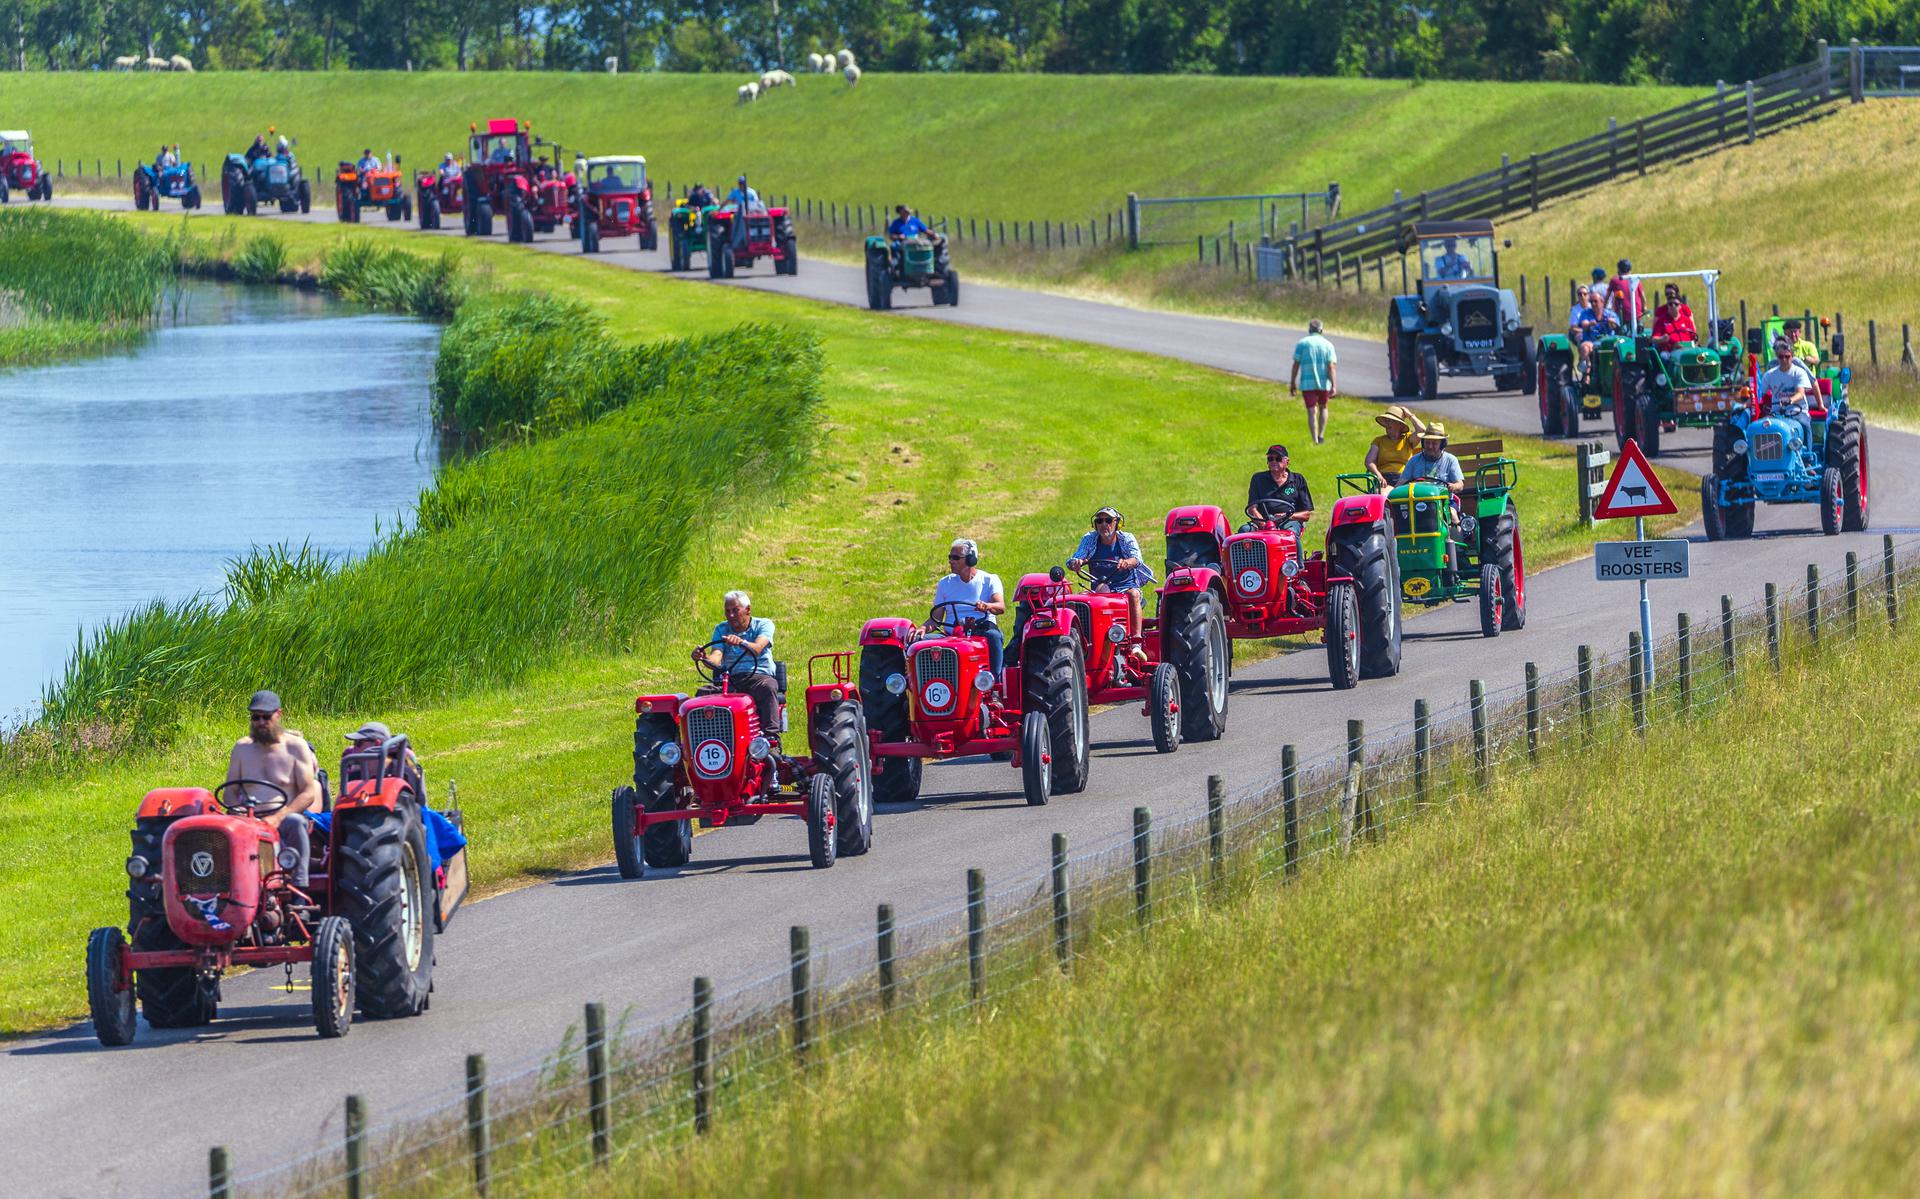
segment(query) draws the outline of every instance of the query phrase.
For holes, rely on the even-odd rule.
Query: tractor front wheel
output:
[[[440,212],[437,198],[431,193],[422,193],[418,210],[418,227],[423,230],[431,230],[440,228],[439,216]]]
[[[1389,357],[1389,377],[1392,394],[1397,398],[1410,397],[1417,394],[1418,388],[1414,359],[1415,342],[1413,338],[1399,331],[1397,315],[1391,305],[1388,312],[1386,338]]]
[[[1839,535],[1845,515],[1846,500],[1838,468],[1829,466],[1822,471],[1821,478],[1820,516],[1822,533],[1829,536]]]
[[[946,304],[950,307],[957,307],[959,302],[960,288],[960,277],[957,271],[950,270],[947,276],[946,293]]]
[[[869,851],[872,837],[873,781],[865,725],[860,706],[851,700],[821,706],[813,712],[810,721],[814,756],[822,777],[829,779],[834,792],[834,808],[839,856],[858,856]]]
[[[1355,584],[1348,582],[1330,584],[1327,591],[1324,637],[1328,655],[1331,686],[1336,690],[1352,689],[1360,679],[1360,653],[1359,608]]]
[[[338,860],[333,869],[337,911],[350,922],[354,938],[355,990],[361,1013],[375,1019],[414,1016],[426,1010],[432,983],[434,923],[431,905],[435,893],[423,827],[412,796],[404,792],[395,807],[358,810],[337,815]]]
[[[1724,540],[1727,535],[1724,523],[1723,510],[1719,502],[1719,479],[1713,475],[1707,475],[1701,481],[1701,504],[1704,532],[1709,542]]]
[[[1570,436],[1578,432],[1577,426],[1569,428],[1566,422],[1567,410],[1564,403],[1565,390],[1571,383],[1571,364],[1565,356],[1555,353],[1542,358],[1537,369],[1536,398],[1538,402],[1543,436],[1549,437]]]
[[[484,198],[477,200],[474,206],[473,221],[474,231],[477,236],[488,237],[493,236],[493,215],[491,203]]]
[[[796,243],[792,237],[780,239],[778,246],[780,256],[777,265],[777,273],[790,276],[796,276],[798,264]]]
[[[644,878],[645,864],[640,835],[636,832],[636,819],[639,809],[636,790],[630,786],[622,786],[613,790],[610,806],[610,824],[617,865],[621,877],[627,879]]]
[[[314,1022],[320,1038],[331,1039],[345,1036],[351,1025],[355,999],[354,940],[351,924],[341,916],[328,916],[319,922],[314,937],[310,984]]]
[[[835,825],[835,789],[833,779],[826,773],[814,775],[808,786],[806,809],[806,821],[810,862],[816,868],[830,868],[837,859],[838,834]]]
[[[903,742],[911,739],[910,713],[905,693],[895,694],[886,687],[886,679],[895,674],[906,676],[904,653],[897,647],[870,645],[862,648],[859,672],[859,684],[865,728],[879,733],[883,742]],[[873,776],[875,802],[889,804],[911,803],[918,797],[923,763],[919,758],[886,758],[879,772]]]
[[[86,986],[92,1022],[97,1038],[105,1046],[123,1046],[133,1042],[137,1029],[134,987],[122,983],[127,945],[122,931],[115,926],[94,929],[88,940],[86,955]]]
[[[636,725],[634,748],[634,794],[641,811],[648,813],[671,811],[678,807],[678,786],[674,767],[661,762],[658,751],[663,744],[678,741],[678,726],[672,717],[654,712],[640,718]],[[644,865],[665,868],[685,866],[691,857],[692,827],[689,819],[651,824],[641,837],[641,851]],[[638,872],[627,877],[640,877]]]
[[[1181,693],[1179,677],[1172,663],[1163,661],[1155,666],[1149,682],[1148,706],[1154,746],[1157,752],[1168,753],[1176,751],[1181,743],[1181,724],[1180,713]]]
[[[1030,711],[1024,715],[1021,728],[1022,782],[1025,797],[1030,806],[1044,806],[1049,802],[1052,792],[1051,754],[1047,720],[1044,712]]]
[[[299,213],[305,214],[309,213],[311,208],[311,188],[308,180],[302,179],[298,187],[296,196]]]
[[[1180,606],[1165,626],[1164,656],[1178,674],[1179,721],[1182,739],[1198,742],[1216,740],[1224,734],[1229,704],[1230,655],[1224,617],[1217,594],[1206,590]]]
[[[1090,734],[1084,663],[1080,642],[1072,636],[1059,636],[1023,648],[1023,705],[1028,711],[1028,720],[1034,711],[1044,713],[1048,730],[1051,760],[1051,791],[1060,794],[1075,794],[1087,786],[1090,764]]]
[[[1635,367],[1631,369],[1626,385],[1634,406],[1634,423],[1640,447],[1648,457],[1658,456],[1661,452],[1662,420],[1658,407],[1658,400],[1652,385],[1650,376],[1644,368]]]
[[[1504,610],[1500,570],[1493,563],[1483,562],[1480,569],[1478,604],[1482,637],[1497,637],[1503,628]]]

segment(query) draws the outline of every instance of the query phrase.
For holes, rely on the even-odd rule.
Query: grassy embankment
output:
[[[906,201],[931,216],[1017,221],[1084,221],[1124,207],[1125,197],[1318,191],[1337,179],[1353,212],[1496,166],[1503,152],[1517,157],[1598,133],[1610,115],[1624,122],[1691,99],[1699,89],[1283,78],[894,75],[870,72],[851,90],[837,79],[809,77],[750,106],[736,103],[733,75],[468,73],[207,73],[194,75],[40,73],[0,77],[0,110],[19,113],[48,157],[124,159],[128,169],[166,140],[195,163],[214,164],[271,123],[300,138],[300,153],[317,185],[330,189],[334,163],[369,146],[423,166],[464,148],[468,123],[501,116],[529,119],[537,133],[592,153],[644,153],[656,176],[680,188],[699,178],[713,185],[747,172],[762,191],[882,207]],[[1164,303],[1266,319],[1304,319],[1312,306],[1285,296],[1252,295],[1220,274],[1191,267],[1193,233],[1224,234],[1231,215],[1243,233],[1258,220],[1252,204],[1195,225],[1182,218],[1167,234],[1178,244],[1143,254],[989,252],[969,243],[957,258],[967,276],[1008,278],[1110,298]],[[801,234],[807,251],[851,255],[858,241],[809,222]]]
[[[697,1138],[685,1129],[686,1076],[622,1102],[653,1106],[632,1129],[617,1112],[619,1155],[607,1173],[592,1172],[579,1101],[548,1135],[497,1152],[493,1169],[520,1196],[573,1195],[582,1184],[619,1196],[815,1195],[944,1193],[994,1196],[1421,1194],[1737,1194],[1839,1196],[1910,1194],[1920,1125],[1920,930],[1910,917],[1920,894],[1911,864],[1920,850],[1920,758],[1887,750],[1913,741],[1920,721],[1904,694],[1858,681],[1920,651],[1914,623],[1890,634],[1870,603],[1861,640],[1816,652],[1790,627],[1785,671],[1775,675],[1751,641],[1738,686],[1682,722],[1666,689],[1644,742],[1614,709],[1592,748],[1579,747],[1577,720],[1548,731],[1545,762],[1500,770],[1484,789],[1463,769],[1436,788],[1444,805],[1394,827],[1382,843],[1311,860],[1292,887],[1275,886],[1271,843],[1232,857],[1217,897],[1190,880],[1156,880],[1151,934],[1137,935],[1119,893],[1066,980],[1044,933],[1007,950],[980,1005],[930,998],[928,1017],[819,1036],[803,1075],[784,1057],[754,1067],[725,1057],[713,1132]],[[382,1193],[439,1194],[393,1178]],[[1807,712],[1820,712],[1817,752],[1809,752]]]
[[[800,670],[808,654],[849,646],[863,616],[920,609],[954,534],[981,538],[988,566],[1008,577],[1058,560],[1101,502],[1131,510],[1150,559],[1159,557],[1158,516],[1175,503],[1238,495],[1266,443],[1297,432],[1298,408],[1274,387],[1160,359],[1038,338],[941,325],[767,295],[688,285],[497,245],[461,247],[462,259],[494,286],[530,286],[592,306],[621,341],[706,334],[752,319],[805,328],[818,337],[826,360],[821,447],[797,486],[720,522],[703,523],[681,575],[608,644],[560,650],[504,688],[462,662],[443,663],[448,698],[412,705],[382,702],[348,711],[319,710],[302,678],[223,680],[228,694],[269,682],[288,698],[291,720],[323,745],[373,715],[413,734],[438,785],[456,778],[477,839],[476,884],[489,891],[606,858],[605,794],[627,772],[630,699],[638,690],[686,687],[685,647],[706,639],[725,587],[745,586],[780,627],[784,655]],[[127,812],[152,785],[216,777],[238,726],[231,713],[180,709],[166,745],[89,764],[5,768],[9,802],[0,808],[0,938],[0,1030],[20,1029],[75,1014],[81,995],[74,957],[88,927],[118,920]],[[1509,440],[1522,465],[1520,493],[1535,567],[1581,555],[1594,536],[1575,520],[1565,447]],[[1317,481],[1354,466],[1375,428],[1365,407],[1335,407],[1326,447],[1301,446],[1295,464]],[[277,226],[287,269],[312,269],[327,248],[355,235],[333,226]],[[560,576],[577,567],[580,544],[541,542]],[[567,476],[589,496],[602,460],[570,462]],[[475,597],[489,623],[520,597],[499,591]],[[750,407],[756,379],[743,377],[720,392]],[[125,218],[158,234],[177,226],[178,216]],[[1205,451],[1196,452],[1190,430],[1198,424],[1212,431]],[[529,351],[507,349],[502,364],[529,362]],[[193,225],[217,230],[225,218],[207,217]],[[612,597],[585,593],[587,609]]]
[[[143,334],[158,314],[165,286],[173,274],[168,243],[140,235],[117,221],[80,213],[77,220],[43,210],[11,208],[0,212],[0,314],[0,368],[123,345]],[[95,270],[75,271],[76,262],[97,263]]]

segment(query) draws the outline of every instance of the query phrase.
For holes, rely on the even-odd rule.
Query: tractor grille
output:
[[[1264,594],[1269,563],[1266,543],[1259,540],[1246,540],[1232,543],[1229,549],[1230,563],[1236,586],[1243,594],[1252,595]],[[1253,570],[1259,577],[1259,582],[1252,589],[1242,586],[1243,574]]]
[[[923,707],[931,712],[944,713],[953,707],[957,693],[958,667],[958,654],[950,648],[936,646],[914,654],[913,664],[916,684],[920,690]],[[946,703],[937,705],[927,701],[927,690],[936,681],[946,685]]]
[[[1761,461],[1774,461],[1783,457],[1784,448],[1782,435],[1776,432],[1764,432],[1756,435],[1752,443],[1752,458]]]
[[[1457,306],[1455,314],[1458,336],[1462,344],[1471,347],[1484,347],[1496,345],[1499,340],[1498,311],[1495,301],[1489,298],[1475,298],[1462,301]]]
[[[695,772],[705,778],[724,778],[732,768],[734,722],[732,709],[720,706],[709,706],[690,709],[685,715],[691,758]],[[710,741],[716,741],[726,748],[726,753],[717,759],[718,769],[709,769],[703,764],[700,747]]]
[[[1677,370],[1679,385],[1690,387],[1700,387],[1713,386],[1720,381],[1720,366],[1717,357],[1702,355],[1680,363]]]
[[[180,893],[210,894],[227,892],[231,885],[229,843],[224,833],[213,829],[183,831],[175,840],[175,875]]]
[[[1091,605],[1083,601],[1071,601],[1061,605],[1073,613],[1078,637],[1082,644],[1085,655],[1090,661],[1092,654],[1091,634],[1092,626]]]

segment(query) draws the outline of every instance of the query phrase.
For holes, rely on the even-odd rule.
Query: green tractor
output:
[[[708,246],[708,226],[711,215],[719,208],[714,203],[696,207],[684,196],[675,200],[668,221],[670,271],[677,272],[692,270],[692,256],[697,252],[706,254]]]
[[[1386,504],[1394,527],[1403,601],[1423,606],[1477,601],[1483,637],[1524,628],[1526,621],[1526,573],[1521,522],[1512,491],[1517,481],[1517,462],[1503,455],[1503,441],[1492,440],[1453,446],[1467,481],[1455,505],[1445,485],[1422,480],[1390,489]],[[1340,493],[1368,494],[1377,489],[1369,474],[1342,474],[1337,480]]]
[[[876,235],[867,238],[865,244],[866,277],[869,307],[874,310],[891,309],[893,289],[928,288],[933,305],[958,306],[961,278],[952,267],[946,239],[930,240],[914,237],[895,239]]]
[[[1647,312],[1634,312],[1630,328],[1595,340],[1585,377],[1580,374],[1574,344],[1566,334],[1545,334],[1539,343],[1539,396],[1542,433],[1547,436],[1579,436],[1581,421],[1599,419],[1610,410],[1618,447],[1634,439],[1647,455],[1658,455],[1666,427],[1717,428],[1744,403],[1747,360],[1731,319],[1721,317],[1717,308],[1717,269],[1628,275],[1637,302],[1643,281],[1690,278],[1703,283],[1707,300],[1706,319],[1693,341],[1681,342],[1653,338]]]

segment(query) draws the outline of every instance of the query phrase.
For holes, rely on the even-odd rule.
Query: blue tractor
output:
[[[198,209],[201,205],[201,191],[190,164],[184,163],[158,168],[151,164],[144,163],[137,165],[133,179],[133,194],[136,210],[159,211],[161,198],[178,199],[185,210]]]
[[[311,189],[292,150],[297,138],[290,144],[283,138],[275,151],[256,155],[250,162],[246,154],[228,154],[221,177],[223,210],[230,215],[256,215],[259,205],[277,203],[282,213],[308,213],[311,207]],[[274,128],[269,126],[269,136],[274,136]]]
[[[1842,352],[1842,338],[1836,333],[1830,347],[1817,347],[1818,361],[1805,362],[1815,379],[1816,389],[1806,405],[1775,405],[1758,398],[1738,409],[1715,432],[1712,473],[1702,480],[1702,510],[1708,540],[1748,538],[1753,534],[1758,504],[1818,504],[1824,535],[1868,529],[1870,487],[1867,430],[1862,416],[1851,408],[1848,395],[1851,369],[1835,364]],[[1782,318],[1774,318],[1749,335],[1749,347],[1769,345],[1780,332]]]

